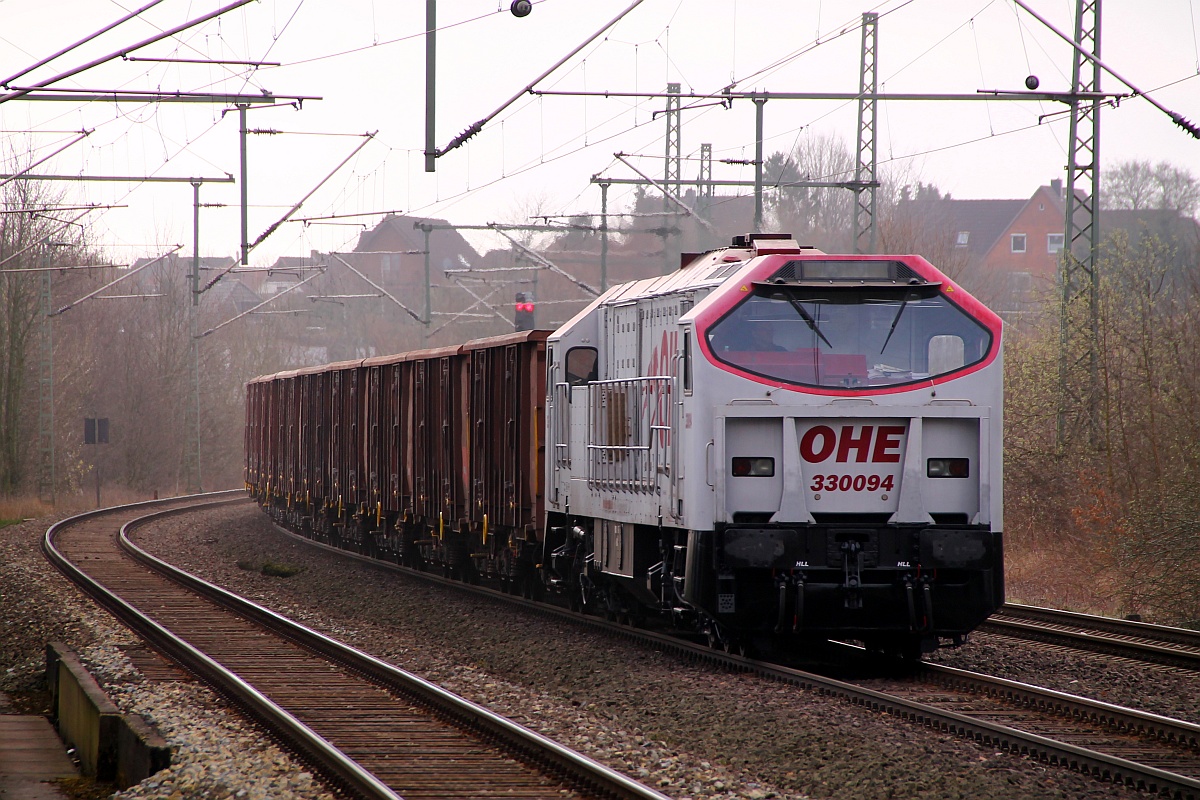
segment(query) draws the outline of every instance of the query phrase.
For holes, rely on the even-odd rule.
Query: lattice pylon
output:
[[[876,137],[878,13],[868,12],[863,14],[857,139],[855,180],[858,185],[855,189],[854,247],[855,253],[874,253],[877,245],[876,210],[877,195],[876,176],[877,159],[876,152]]]
[[[1058,446],[1060,451],[1070,442],[1084,435],[1093,448],[1101,442],[1098,406],[1099,370],[1099,297],[1098,274],[1100,178],[1099,156],[1100,100],[1094,97],[1086,100],[1072,99],[1065,207],[1064,246],[1060,263],[1060,398],[1057,425]],[[1077,0],[1074,39],[1079,48],[1094,55],[1095,59],[1088,58],[1076,49],[1072,71],[1073,93],[1100,92],[1100,0]]]

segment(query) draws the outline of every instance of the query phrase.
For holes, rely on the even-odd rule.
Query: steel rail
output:
[[[345,788],[357,795],[372,800],[402,800],[397,794],[296,718],[218,663],[166,629],[89,576],[59,551],[54,541],[59,531],[85,520],[144,505],[158,505],[173,502],[169,500],[108,509],[93,510],[58,522],[49,528],[42,541],[43,553],[52,564],[106,609],[153,646],[185,666],[274,732],[299,749],[304,757],[328,771]],[[180,511],[171,509],[127,522],[122,526],[120,536],[124,538],[129,527],[144,519]],[[200,507],[238,502],[240,497],[185,507],[190,511]]]
[[[122,530],[120,538],[122,549],[144,566],[324,656],[362,673],[390,689],[398,691],[461,725],[495,738],[526,757],[545,764],[577,783],[591,786],[603,795],[626,800],[671,800],[664,795],[548,738],[468,700],[453,694],[418,676],[310,628],[176,567],[150,554],[129,539],[127,534],[132,527],[150,524],[164,517],[191,513],[197,508],[178,508],[130,522]]]
[[[998,613],[1004,616],[1026,619],[1045,620],[1061,624],[1071,623],[1085,628],[1179,644],[1200,648],[1200,631],[1184,628],[1084,613],[1016,603],[1005,603]]]
[[[132,530],[172,517],[220,505],[247,501],[243,496],[210,503],[169,508],[128,521],[122,527],[118,537],[121,550],[144,567],[236,613],[427,708],[441,718],[484,739],[500,743],[501,747],[592,793],[617,800],[669,800],[665,795],[485,708],[453,694],[413,674],[331,638],[158,559],[131,541]],[[398,798],[392,790],[318,734],[216,662],[185,643],[117,598],[113,612],[157,647],[198,674],[290,742],[296,742],[305,758],[330,769],[336,780],[355,793],[368,798]],[[70,571],[83,574],[60,554]],[[150,622],[144,633],[138,618]],[[91,582],[103,594],[104,588]]]
[[[1200,780],[1043,736],[817,674],[723,652],[673,636],[633,628],[542,603],[534,602],[482,586],[475,586],[366,556],[310,539],[273,523],[278,530],[300,541],[379,568],[418,577],[429,582],[505,601],[532,611],[599,630],[689,658],[716,664],[731,670],[747,672],[829,696],[932,728],[1119,784],[1184,800],[1200,800]],[[1072,698],[1085,713],[1068,712],[1074,717],[1083,716],[1115,725],[1123,731],[1117,709],[1125,713],[1125,720],[1135,725],[1149,722],[1153,715],[1080,697]],[[1024,690],[1030,699],[1037,695],[1035,704],[1047,709],[1066,708],[1062,700],[1070,695],[1028,685]],[[1165,730],[1173,722],[1176,740],[1186,744],[1196,735],[1189,723],[1160,717],[1154,731]],[[979,675],[980,679],[995,683],[997,687],[1015,689],[1016,682]]]
[[[932,679],[946,686],[980,692],[1048,712],[1077,719],[1083,719],[1122,731],[1177,743],[1190,748],[1200,748],[1200,725],[1189,722],[1012,680],[986,675],[939,664],[923,663],[920,668]]]
[[[1110,655],[1193,670],[1200,670],[1200,633],[1185,629],[1031,606],[1006,604],[981,626],[980,630],[1013,637],[1104,653]]]

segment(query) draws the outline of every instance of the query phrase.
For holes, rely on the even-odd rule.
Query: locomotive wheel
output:
[[[913,637],[907,637],[902,642],[899,651],[900,658],[906,662],[917,662],[921,661],[923,653],[921,639]]]
[[[724,649],[728,654],[746,657],[748,654],[748,648],[746,642],[740,638],[729,638],[724,643]]]
[[[912,663],[919,662],[923,655],[920,638],[912,636],[894,636],[890,637],[876,638],[864,641],[865,648],[869,654],[885,657],[895,658]]]

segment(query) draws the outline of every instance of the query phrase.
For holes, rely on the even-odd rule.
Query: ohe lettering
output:
[[[897,463],[901,458],[901,441],[906,429],[901,425],[861,426],[843,425],[838,432],[828,425],[816,425],[806,431],[800,441],[801,458],[810,463],[820,463],[835,455],[838,463],[852,462]]]

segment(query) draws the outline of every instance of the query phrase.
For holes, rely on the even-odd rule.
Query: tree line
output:
[[[364,308],[292,298],[275,316],[246,318],[217,335],[197,340],[196,334],[246,309],[227,293],[209,292],[194,306],[184,259],[169,258],[122,285],[123,299],[95,298],[49,319],[45,316],[128,272],[128,265],[105,266],[104,250],[89,243],[85,227],[52,210],[63,199],[36,182],[16,180],[0,189],[0,444],[0,497],[43,491],[44,431],[52,417],[58,495],[86,492],[98,466],[106,483],[141,493],[236,487],[241,479],[244,382],[255,375],[328,361],[427,346],[421,326],[379,304]],[[1170,164],[1127,160],[1106,171],[1103,208],[1165,213],[1179,225],[1149,225],[1110,232],[1098,256],[1098,385],[1073,389],[1095,392],[1096,436],[1059,439],[1061,412],[1059,305],[1055,292],[1048,288],[1033,312],[1008,321],[1006,358],[1006,524],[1011,593],[1015,598],[1109,613],[1139,614],[1176,624],[1200,623],[1200,583],[1191,567],[1200,555],[1200,412],[1200,337],[1195,336],[1200,299],[1195,213],[1200,202],[1200,184],[1188,171]],[[998,300],[1004,283],[980,270],[942,225],[913,211],[947,198],[937,187],[909,173],[882,175],[877,214],[880,252],[919,252],[986,302]],[[780,188],[767,194],[768,226],[832,253],[852,250],[853,194],[837,188]],[[773,154],[764,165],[768,185],[804,179],[835,181],[853,177],[853,155],[838,139],[813,137],[791,152]],[[108,445],[83,445],[85,417],[111,419]],[[595,237],[573,233],[572,249],[596,244]],[[322,290],[336,297],[339,279],[329,276]],[[48,416],[47,376],[54,391]]]

